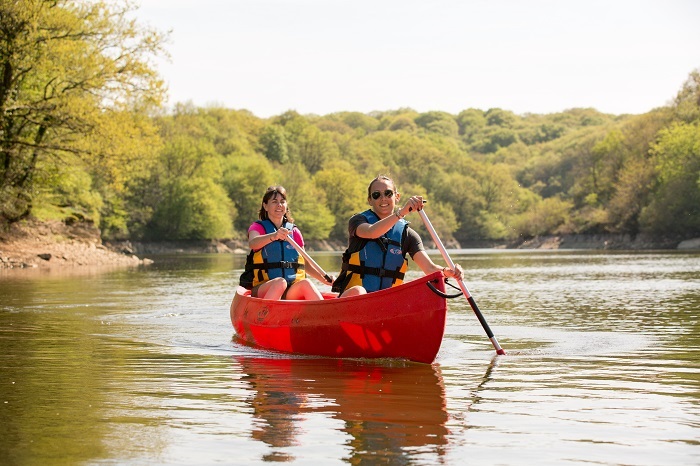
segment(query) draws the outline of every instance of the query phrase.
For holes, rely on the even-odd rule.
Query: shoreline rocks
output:
[[[99,230],[90,223],[84,222],[68,226],[60,221],[46,222],[27,221],[11,225],[0,233],[0,269],[13,269],[50,268],[78,266],[130,266],[147,265],[154,262],[147,258],[140,258],[134,254],[112,250],[101,242]]]
[[[578,235],[544,236],[512,243],[507,246],[508,249],[576,249],[599,250],[664,250],[687,249],[700,249],[700,238],[685,240],[677,238],[657,238],[646,235],[612,234],[582,234]]]
[[[48,222],[27,221],[14,224],[0,232],[0,269],[27,268],[45,268],[75,266],[134,266],[147,265],[153,262],[147,255],[168,254],[195,254],[208,253],[231,254],[248,254],[248,247],[246,241],[233,239],[219,240],[143,242],[130,241],[102,242],[99,230],[89,222],[67,225],[60,221]],[[476,241],[461,244],[454,242],[444,245],[450,249],[540,249],[545,250],[566,249],[613,250],[689,250],[700,249],[700,238],[680,239],[653,238],[642,235],[637,236],[605,234],[601,235],[571,235],[539,237],[507,243]],[[307,240],[306,250],[341,252],[345,250],[346,242],[327,240]],[[424,238],[426,248],[435,249],[432,240]]]

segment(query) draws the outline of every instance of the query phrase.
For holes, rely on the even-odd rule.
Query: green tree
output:
[[[417,130],[417,126],[414,120],[407,116],[402,115],[394,118],[389,125],[388,128],[391,131],[404,131],[413,132]]]
[[[448,172],[436,173],[430,191],[429,206],[436,205],[450,206],[454,216],[454,225],[456,229],[452,234],[456,240],[462,242],[482,238],[478,221],[479,213],[483,206],[483,201],[478,195],[478,185],[473,176],[463,175],[461,171],[470,171],[468,167],[477,168],[477,163],[470,160],[465,160],[462,165],[457,166],[455,170]]]
[[[296,140],[296,144],[300,161],[312,175],[321,169],[327,160],[338,158],[339,152],[338,146],[334,142],[328,134],[321,131],[316,126],[307,126],[302,132]]]
[[[466,141],[469,142],[471,137],[483,129],[487,123],[483,111],[471,108],[463,111],[458,114],[455,121],[458,123],[459,133],[464,136]]]
[[[278,184],[282,176],[263,155],[252,155],[252,156],[231,158],[226,161],[227,164],[223,170],[222,183],[229,197],[236,207],[237,217],[234,222],[236,231],[245,233],[253,221],[257,220],[262,198],[267,187]]]
[[[498,108],[490,108],[484,115],[486,119],[487,125],[492,126],[498,126],[504,128],[513,128],[518,118],[513,112],[505,110]]]
[[[582,171],[587,172],[585,176],[578,179],[579,185],[584,194],[582,197],[586,197],[590,194],[595,194],[598,204],[607,204],[614,187],[614,183],[617,175],[624,161],[624,154],[625,156],[622,133],[616,129],[607,133],[603,139],[596,142],[592,147],[586,157],[581,157],[580,162],[586,167],[582,167]]]
[[[608,218],[608,223],[612,225],[613,231],[634,234],[639,233],[639,216],[643,208],[649,204],[656,173],[652,162],[646,158],[635,158],[627,161],[620,171],[615,192],[607,206]]]
[[[694,236],[700,234],[700,121],[692,124],[677,123],[661,131],[657,143],[653,145],[652,151],[657,161],[658,184],[649,205],[645,208],[640,217],[643,230],[657,234]]]
[[[13,222],[30,215],[39,181],[47,178],[38,172],[45,167],[58,167],[67,154],[75,154],[87,168],[98,168],[96,188],[120,195],[131,161],[148,158],[149,148],[144,139],[152,135],[151,121],[143,117],[144,112],[161,102],[164,90],[161,81],[149,64],[149,57],[161,52],[162,37],[154,31],[139,26],[127,17],[132,8],[128,3],[25,0],[20,2],[4,1],[0,4],[0,70],[3,77],[0,81],[0,221]],[[131,144],[113,144],[131,138]],[[42,163],[51,157],[55,163]]]
[[[195,178],[177,177],[164,186],[165,195],[163,201],[158,204],[149,228],[149,239],[166,240],[210,239],[231,237],[233,233],[231,220],[234,207],[223,188],[208,178],[199,177]]]
[[[323,240],[328,238],[335,224],[336,219],[327,205],[326,197],[326,193],[310,180],[306,180],[290,196],[291,209],[296,223],[302,231],[305,239],[310,239]]]
[[[570,220],[570,214],[573,207],[572,202],[562,200],[557,197],[552,197],[535,203],[525,212],[515,217],[513,221],[514,229],[519,236],[527,239],[542,235],[557,233],[559,229],[567,224]]]
[[[158,165],[148,180],[154,194],[150,199],[153,216],[146,226],[146,237],[162,239],[205,239],[226,237],[233,234],[232,224],[236,216],[236,210],[221,183],[221,158],[209,139],[192,137],[184,128],[170,138],[161,153]],[[183,122],[175,120],[176,125]]]
[[[432,111],[420,114],[420,115],[414,119],[417,125],[425,130],[446,136],[456,137],[459,133],[459,127],[453,116],[445,112]]]
[[[247,156],[259,150],[259,136],[265,127],[266,123],[245,110],[240,111],[213,106],[203,108],[197,107],[191,102],[177,103],[169,114],[156,118],[159,126],[161,136],[165,139],[170,139],[182,134],[187,134],[193,138],[205,140],[212,145],[218,154],[225,157],[233,155]]]
[[[530,126],[518,131],[518,135],[519,139],[529,145],[547,142],[559,138],[565,133],[566,129],[563,125],[552,123],[543,123],[536,126]]]
[[[449,204],[438,202],[430,202],[425,208],[431,223],[442,242],[448,247],[457,245],[455,235],[460,226],[453,209]],[[411,227],[419,233],[424,243],[431,241],[431,236],[420,219],[412,220]]]
[[[270,119],[270,124],[276,124],[284,128],[286,137],[289,158],[291,162],[296,162],[300,160],[298,141],[307,127],[311,124],[308,120],[295,111],[291,110]]]
[[[677,118],[687,123],[700,120],[700,69],[696,69],[691,73],[674,100],[674,112]]]
[[[71,154],[66,154],[62,164],[58,166],[41,166],[38,171],[47,178],[36,184],[43,186],[35,195],[35,202],[34,213],[38,218],[63,220],[70,222],[91,219],[98,224],[101,216],[100,212],[104,203],[101,195],[94,189],[92,178],[77,158]],[[45,159],[39,164],[51,164],[52,159]]]
[[[260,141],[265,155],[269,160],[283,164],[289,162],[288,148],[287,141],[284,129],[278,125],[268,125],[263,131],[260,137]]]
[[[658,132],[670,123],[672,115],[671,108],[663,108],[654,110],[646,114],[634,116],[620,125],[619,130],[622,134],[621,141],[621,166],[615,175],[615,179],[612,183],[610,199],[605,206],[607,213],[607,225],[611,232],[637,234],[640,230],[639,217],[642,211],[651,201],[651,195],[656,184],[657,173],[655,167],[656,163],[651,154],[651,145],[655,142]]]
[[[378,113],[374,114],[374,115],[380,122],[378,130],[383,130],[398,131],[402,130],[413,131],[417,129],[415,118],[419,116],[419,113],[409,108],[403,108],[397,110]]]
[[[357,112],[341,112],[335,116],[346,124],[354,129],[360,129],[362,135],[378,130],[379,121],[371,116]]]
[[[347,239],[347,222],[353,214],[366,210],[367,206],[366,201],[367,196],[365,188],[365,183],[361,176],[355,172],[351,164],[344,161],[337,161],[316,173],[313,178],[315,184],[325,192],[326,204],[334,218],[334,225],[330,235],[338,239]]]
[[[478,136],[474,136],[471,146],[475,151],[486,154],[496,152],[498,149],[510,146],[518,141],[517,133],[512,129],[495,126],[489,126]]]
[[[296,198],[296,193],[299,193],[311,180],[311,176],[301,162],[296,162],[287,164],[279,170],[280,178],[277,179],[276,184],[280,184],[286,188],[287,192]]]

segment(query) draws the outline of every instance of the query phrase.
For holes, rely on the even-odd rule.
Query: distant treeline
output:
[[[367,183],[378,174],[391,175],[404,195],[421,194],[429,199],[428,212],[441,238],[461,241],[509,241],[550,234],[621,233],[684,238],[700,236],[700,72],[693,70],[671,103],[642,115],[607,115],[592,109],[573,109],[558,113],[517,115],[504,109],[467,109],[456,115],[438,111],[420,113],[407,108],[373,113],[342,112],[321,116],[289,112],[263,120],[246,111],[179,103],[167,111],[162,106],[165,88],[148,64],[148,57],[162,49],[162,37],[125,19],[130,7],[98,2],[88,5],[37,0],[4,5],[1,58],[7,78],[0,83],[0,222],[7,224],[33,215],[41,219],[88,220],[97,223],[106,239],[170,240],[241,238],[257,214],[265,187],[279,183],[287,188],[293,216],[307,239],[345,239],[348,217],[367,208]]]

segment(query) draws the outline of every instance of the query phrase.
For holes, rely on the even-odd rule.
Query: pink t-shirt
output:
[[[300,247],[304,248],[304,242],[303,237],[299,229],[295,226],[292,231],[292,238]],[[248,232],[255,231],[262,235],[266,234],[265,229],[261,224],[255,222],[249,227]]]

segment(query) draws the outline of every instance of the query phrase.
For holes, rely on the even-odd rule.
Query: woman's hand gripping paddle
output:
[[[323,276],[329,285],[333,285],[333,279],[312,259],[301,246],[298,245],[291,236],[287,236],[286,239],[302,257],[304,257],[305,261],[313,267],[319,274]]]

